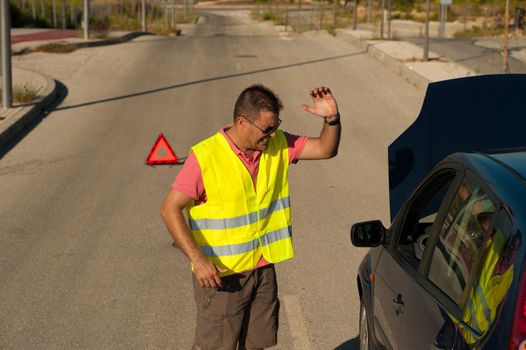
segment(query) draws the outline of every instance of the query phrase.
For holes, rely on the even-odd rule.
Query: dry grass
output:
[[[53,43],[49,43],[49,44],[42,45],[36,48],[35,51],[50,53],[70,53],[76,50],[76,47],[70,44]]]
[[[17,104],[23,104],[30,103],[37,97],[38,89],[34,87],[30,86],[23,84],[25,85],[16,85],[13,87],[12,94],[13,102]]]

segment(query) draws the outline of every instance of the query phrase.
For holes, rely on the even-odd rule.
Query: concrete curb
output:
[[[401,76],[417,87],[426,87],[431,81],[425,77],[416,72],[402,62],[385,53],[385,52],[379,49],[373,44],[367,43],[366,49],[369,55],[383,63],[385,65],[393,69]]]
[[[117,44],[129,41],[141,36],[148,35],[153,35],[152,33],[146,32],[132,32],[119,37],[104,39],[97,41],[78,42],[69,44],[77,48],[82,48],[102,46]]]
[[[54,42],[62,45],[71,47],[76,49],[92,47],[111,45],[127,42],[141,36],[154,34],[147,32],[132,32],[121,36],[103,39],[92,39],[88,41],[84,41],[83,39],[75,38],[69,38],[67,39],[32,41],[24,47],[24,43],[19,43],[14,46],[14,55],[22,55],[34,52],[41,46]]]
[[[25,128],[25,127],[41,117],[45,110],[55,101],[57,94],[57,84],[55,80],[44,74],[26,69],[16,67],[16,69],[30,72],[35,75],[39,76],[46,81],[46,85],[44,89],[40,94],[41,97],[31,104],[13,108],[7,112],[4,120],[0,120],[0,149],[3,147]],[[126,42],[144,35],[154,35],[147,32],[132,32],[119,37],[85,42],[74,42],[65,44],[78,48],[82,48],[111,45]],[[32,51],[28,47],[27,50]]]
[[[405,64],[376,47],[375,42],[373,41],[362,39],[342,30],[336,30],[338,37],[366,51],[368,55],[380,61],[380,62],[394,70],[405,79],[417,87],[426,87],[431,81],[413,70]]]
[[[47,107],[52,104],[56,97],[57,91],[57,84],[52,78],[43,74],[25,69],[16,68],[22,70],[29,71],[34,74],[38,75],[46,81],[46,85],[39,99],[31,104],[14,108],[14,111],[7,116],[6,119],[0,122],[0,149],[4,146],[28,125],[41,116]]]

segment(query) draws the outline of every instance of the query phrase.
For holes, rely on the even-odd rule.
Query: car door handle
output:
[[[399,316],[404,313],[404,301],[403,303],[401,294],[398,294],[394,300],[393,298],[393,303],[395,303],[397,305],[395,309],[395,312],[397,316]]]
[[[404,301],[403,303],[401,294],[398,294],[396,298],[394,299],[393,300],[394,303],[400,305],[404,305]]]

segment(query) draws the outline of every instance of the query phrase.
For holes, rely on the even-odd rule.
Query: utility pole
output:
[[[391,18],[392,6],[392,2],[391,0],[387,0],[387,39],[391,40]]]
[[[142,0],[142,10],[141,15],[142,31],[145,32],[146,32],[146,7],[145,0]]]
[[[506,0],[505,7],[505,12],[504,31],[504,35],[503,54],[502,65],[503,73],[506,74],[510,73],[508,62],[508,48],[509,44],[508,40],[509,20],[509,0]]]
[[[382,0],[381,3],[381,7],[380,14],[381,18],[380,33],[380,39],[383,40],[384,38],[384,28],[385,10],[385,0]]]
[[[430,4],[430,0],[426,0],[426,7],[425,28],[425,36],[424,49],[423,58],[424,62],[429,60],[429,20]]]
[[[84,38],[85,40],[89,40],[89,21],[90,15],[89,11],[90,9],[89,0],[84,0],[84,9],[83,13],[84,21]]]
[[[175,0],[171,0],[171,7],[172,5],[171,12],[171,24],[172,30],[176,30],[176,13],[175,4]]]
[[[334,5],[333,12],[334,10],[333,25],[334,29],[336,29],[337,23],[337,19],[338,5],[338,1],[340,0],[332,0],[334,1]]]
[[[11,35],[10,12],[8,0],[0,0],[0,25],[1,39],[0,37],[1,47],[0,54],[2,81],[1,88],[2,86],[2,109],[5,110],[12,107],[12,82],[11,59],[11,42],[10,37]]]
[[[354,0],[353,5],[353,11],[352,28],[353,30],[357,30],[357,19],[358,5],[358,1],[356,0]]]

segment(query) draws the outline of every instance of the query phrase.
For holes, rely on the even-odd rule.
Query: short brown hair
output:
[[[237,116],[242,115],[247,118],[254,120],[258,118],[261,111],[269,111],[277,115],[283,108],[282,102],[275,92],[261,84],[254,84],[243,90],[240,94],[235,104],[233,117],[235,122]]]

